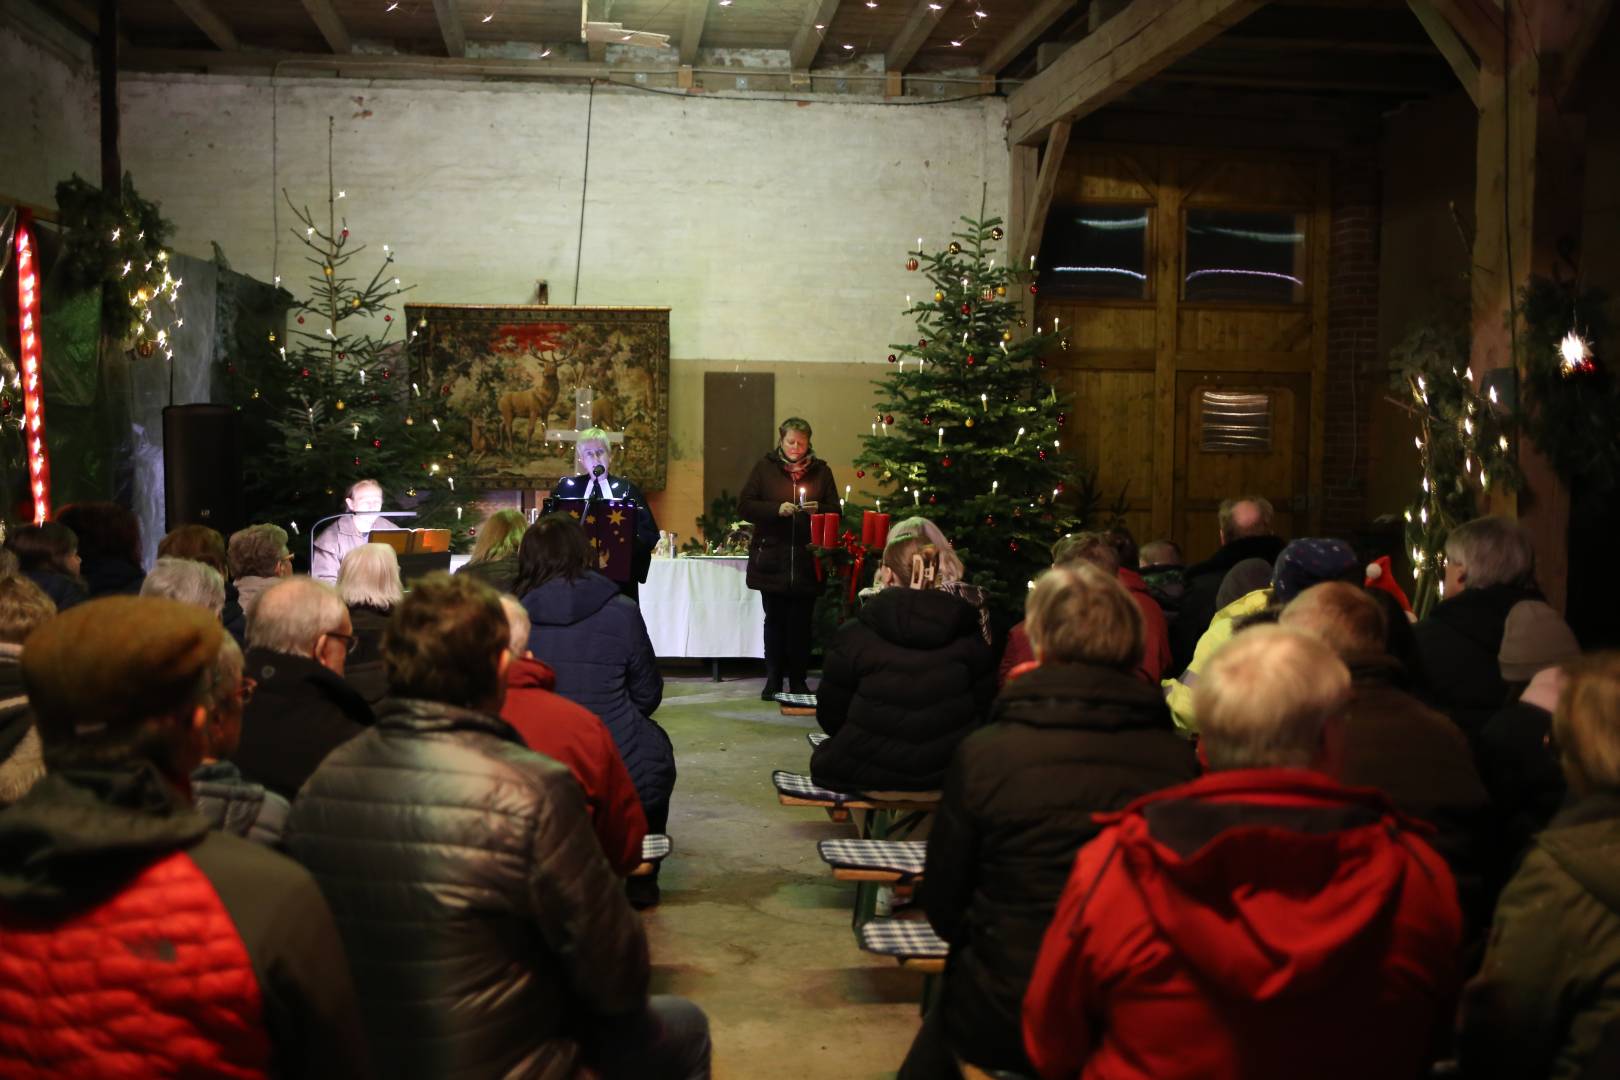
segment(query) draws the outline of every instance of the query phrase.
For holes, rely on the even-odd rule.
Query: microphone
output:
[[[601,477],[605,471],[605,467],[598,463],[591,471],[592,476],[597,477]]]

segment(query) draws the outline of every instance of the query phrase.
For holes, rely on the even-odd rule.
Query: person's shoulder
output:
[[[266,908],[274,908],[296,899],[318,897],[320,893],[313,877],[305,867],[293,859],[260,843],[218,830],[210,830],[201,840],[187,851],[187,855],[223,896],[227,893],[245,898]]]

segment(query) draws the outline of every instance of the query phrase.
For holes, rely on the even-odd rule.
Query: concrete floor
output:
[[[675,848],[661,870],[662,904],[645,915],[653,959],[653,991],[687,996],[706,1009],[712,1025],[715,1080],[787,1077],[816,1080],[893,1077],[918,1027],[922,978],[857,948],[850,925],[854,885],[835,881],[815,851],[817,840],[853,834],[852,825],[833,825],[820,810],[779,806],[769,779],[772,769],[807,770],[810,750],[804,734],[816,729],[813,718],[783,717],[775,706],[757,700],[763,684],[759,677],[713,682],[706,676],[666,676],[664,703],[656,715],[675,743],[679,773],[669,827]]]

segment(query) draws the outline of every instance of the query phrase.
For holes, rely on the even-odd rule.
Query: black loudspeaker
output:
[[[167,406],[163,410],[166,529],[171,530],[182,524],[204,524],[227,536],[247,524],[243,496],[242,438],[239,416],[231,406],[211,404]]]

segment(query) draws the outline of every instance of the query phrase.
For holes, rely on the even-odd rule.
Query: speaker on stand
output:
[[[242,441],[240,419],[233,406],[213,404],[167,405],[163,411],[166,530],[192,523],[207,525],[227,537],[247,524],[243,495]]]

